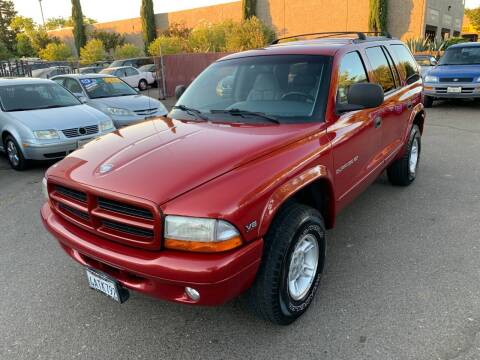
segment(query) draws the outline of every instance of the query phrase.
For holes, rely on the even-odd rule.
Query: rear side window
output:
[[[126,76],[134,76],[138,75],[138,71],[136,69],[132,68],[126,68]]]
[[[373,69],[374,74],[378,84],[381,85],[385,93],[395,89],[395,83],[393,74],[386,57],[381,47],[374,47],[370,48],[367,48],[366,51],[367,56]]]
[[[349,87],[354,84],[359,83],[363,83],[368,82],[368,80],[365,68],[359,54],[356,52],[352,52],[347,54],[342,58],[339,69],[339,77],[337,95],[337,103],[342,104],[347,104],[347,95]]]
[[[68,90],[75,94],[80,94],[82,93],[82,89],[80,85],[76,80],[67,78],[64,85]]]
[[[412,83],[418,80],[419,76],[418,67],[416,62],[409,51],[404,45],[399,44],[397,45],[391,45],[390,49],[393,54],[396,63],[402,79],[408,84]]]

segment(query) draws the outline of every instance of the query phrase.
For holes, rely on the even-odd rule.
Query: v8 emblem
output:
[[[257,226],[257,222],[256,220],[246,225],[245,226],[246,231],[249,232],[256,228]]]

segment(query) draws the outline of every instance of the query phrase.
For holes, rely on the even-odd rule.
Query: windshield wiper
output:
[[[190,115],[194,116],[203,120],[208,121],[209,119],[208,117],[203,114],[200,110],[194,108],[188,107],[184,105],[175,105],[177,106],[173,106],[172,109],[177,109],[185,112]]]
[[[235,109],[221,110],[211,110],[210,112],[213,114],[222,114],[220,113],[228,114],[234,116],[239,116],[243,117],[248,116],[253,116],[261,118],[269,121],[276,124],[280,124],[279,120],[273,117],[260,112],[253,112],[251,111],[234,108]]]

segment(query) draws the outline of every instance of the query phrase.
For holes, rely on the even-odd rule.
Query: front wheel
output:
[[[269,231],[265,238],[264,257],[254,284],[250,290],[249,297],[250,306],[255,313],[262,318],[281,325],[287,325],[293,322],[305,312],[311,303],[318,288],[325,261],[326,252],[325,227],[323,219],[320,213],[314,209],[300,204],[290,203],[281,210],[272,223]]]
[[[143,91],[147,89],[148,88],[148,84],[146,80],[142,79],[141,81],[140,79],[138,86],[141,91]]]
[[[28,164],[26,159],[25,159],[21,150],[14,138],[8,134],[4,142],[4,146],[10,166],[15,170],[20,171],[26,169]]]
[[[430,96],[425,95],[424,98],[423,105],[424,103],[425,108],[432,108],[433,106],[434,98]]]
[[[387,175],[391,183],[398,186],[408,186],[415,180],[417,173],[420,158],[421,148],[421,134],[418,125],[413,125],[405,153],[402,158],[398,159],[387,168]]]

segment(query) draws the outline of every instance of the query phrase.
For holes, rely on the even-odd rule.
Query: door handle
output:
[[[382,121],[382,120],[381,116],[377,116],[374,121],[374,127],[377,128],[381,127]]]

